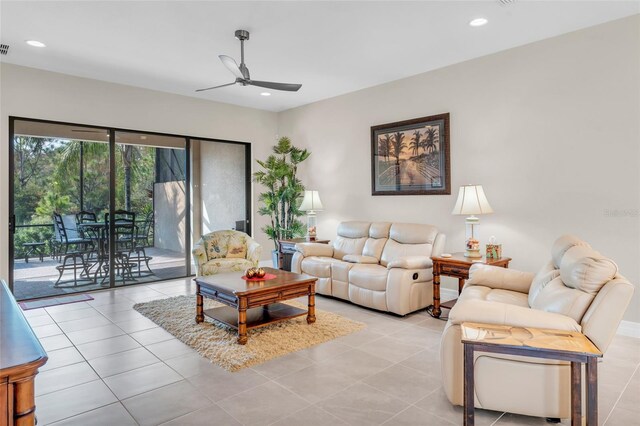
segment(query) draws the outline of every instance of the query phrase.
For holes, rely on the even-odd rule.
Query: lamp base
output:
[[[482,258],[482,254],[481,254],[479,249],[467,249],[464,254],[465,257],[472,258]]]

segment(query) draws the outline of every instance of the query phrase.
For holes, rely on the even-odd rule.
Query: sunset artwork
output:
[[[449,169],[449,114],[440,115],[385,125],[372,127],[372,195],[408,195],[431,194],[450,194]]]

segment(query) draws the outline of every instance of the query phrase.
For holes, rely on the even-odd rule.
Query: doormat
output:
[[[86,294],[74,294],[76,295],[71,295],[52,298],[40,299],[18,302],[23,311],[34,309],[54,306],[73,303],[85,301],[94,300],[94,298]]]

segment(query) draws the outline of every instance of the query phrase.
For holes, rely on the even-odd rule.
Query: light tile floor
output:
[[[317,297],[317,306],[366,323],[365,330],[235,373],[220,369],[131,308],[135,303],[178,295],[193,294],[196,287],[188,280],[179,280],[91,293],[96,300],[27,311],[26,315],[51,358],[36,378],[36,400],[39,425],[102,425],[115,426],[138,425],[336,425],[462,425],[462,409],[448,403],[441,386],[439,362],[439,342],[444,323],[421,312],[402,318],[372,311],[330,298]],[[599,367],[599,393],[600,423],[609,426],[640,425],[640,339],[617,336]],[[547,425],[543,419],[489,411],[477,410],[477,425]]]

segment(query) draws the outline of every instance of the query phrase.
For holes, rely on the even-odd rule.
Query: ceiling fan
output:
[[[249,32],[245,30],[235,30],[235,37],[241,42],[241,62],[239,66],[234,59],[225,55],[219,55],[219,57],[225,67],[235,75],[236,79],[234,82],[230,83],[201,89],[196,90],[196,92],[200,92],[223,87],[239,84],[243,86],[251,85],[276,90],[296,92],[303,86],[299,84],[282,83],[265,81],[252,80],[250,77],[249,71],[244,62],[244,41],[249,39]]]

